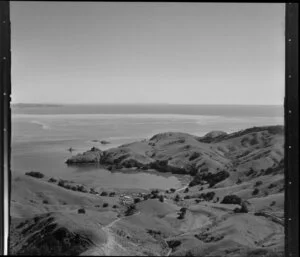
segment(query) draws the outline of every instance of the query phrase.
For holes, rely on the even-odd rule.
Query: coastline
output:
[[[12,237],[11,244],[12,253],[25,254],[40,252],[49,253],[48,240],[55,242],[56,252],[68,254],[68,249],[74,248],[73,253],[79,254],[101,252],[101,255],[118,255],[122,254],[133,255],[162,255],[167,254],[184,255],[193,250],[199,255],[204,254],[214,244],[215,253],[222,251],[222,256],[232,256],[222,249],[222,244],[226,242],[229,248],[233,248],[245,257],[252,252],[264,250],[266,254],[282,253],[284,249],[283,244],[284,231],[282,214],[284,206],[283,127],[277,126],[252,128],[229,134],[218,131],[212,132],[202,137],[178,132],[167,132],[154,135],[149,139],[121,145],[104,151],[94,148],[72,157],[78,169],[73,178],[69,180],[49,176],[40,172],[29,172],[12,177],[11,230]],[[150,189],[103,187],[92,177],[97,175],[96,170],[84,172],[80,171],[81,162],[92,162],[86,166],[101,165],[110,171],[105,171],[114,176],[121,173],[123,177],[139,175],[144,173],[158,175],[160,179],[171,176],[177,177],[182,184],[178,188]],[[70,242],[68,246],[56,239],[58,231],[63,231],[63,237]],[[82,183],[75,175],[83,177],[91,177],[87,180],[94,183]],[[42,249],[35,248],[37,244],[45,245]],[[38,230],[44,237],[36,237]],[[183,247],[186,240],[189,248]],[[232,229],[223,230],[224,226]]]

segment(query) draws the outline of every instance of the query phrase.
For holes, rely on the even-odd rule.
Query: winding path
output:
[[[107,242],[104,244],[100,246],[100,248],[106,256],[107,255],[114,255],[116,254],[112,251],[115,251],[116,248],[121,248],[125,253],[129,251],[126,249],[120,244],[115,240],[115,238],[110,229],[112,226],[121,220],[129,216],[123,216],[113,221],[105,226],[101,227],[101,228],[107,235]],[[132,215],[131,216],[140,214],[140,212],[137,212]],[[99,226],[101,225],[99,224],[98,224]]]

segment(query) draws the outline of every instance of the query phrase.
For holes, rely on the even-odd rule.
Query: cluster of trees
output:
[[[61,178],[58,183],[58,186],[62,187],[69,190],[77,191],[85,193],[89,192],[88,191],[83,185],[71,185],[67,183],[69,182],[65,180],[61,180]]]
[[[183,168],[176,167],[169,165],[168,164],[168,160],[157,160],[151,163],[150,163],[148,168],[158,170],[156,171],[163,172],[168,172],[176,174],[186,174],[186,170]]]
[[[240,198],[239,196],[235,195],[228,195],[224,197],[221,203],[226,204],[235,204],[240,205],[240,208],[235,208],[234,211],[236,213],[248,213],[249,210],[248,209],[247,203]]]
[[[205,200],[205,201],[209,201],[213,200],[214,196],[215,196],[215,192],[208,192],[206,193],[201,193],[199,196],[199,198]]]
[[[224,170],[214,174],[210,172],[201,172],[196,174],[191,182],[190,181],[189,187],[192,187],[196,185],[202,184],[205,182],[209,184],[209,187],[213,187],[213,186],[229,177],[230,173]]]
[[[214,236],[205,232],[197,235],[194,236],[198,239],[206,243],[219,241],[220,240],[224,238],[224,235],[220,234],[218,234],[214,235]]]
[[[124,214],[126,215],[124,216],[128,216],[132,215],[137,211],[136,206],[135,204],[130,204],[132,205],[128,205],[126,210]]]
[[[26,172],[25,175],[37,178],[43,178],[44,176],[44,174],[40,172],[32,171],[28,172]]]
[[[242,199],[236,195],[229,195],[225,196],[221,202],[221,203],[226,204],[236,204],[240,205],[242,201]]]
[[[111,192],[109,193],[105,191],[101,192],[100,196],[106,196],[113,197],[117,194],[115,192]]]

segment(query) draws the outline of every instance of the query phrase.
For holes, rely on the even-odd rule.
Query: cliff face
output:
[[[67,160],[68,164],[89,163],[99,163],[111,169],[130,168],[134,167],[145,170],[150,169],[155,169],[162,172],[169,172],[195,175],[202,173],[209,173],[216,174],[221,171],[245,173],[254,170],[254,173],[263,172],[269,168],[276,167],[279,163],[283,161],[284,153],[284,138],[282,126],[272,126],[268,127],[257,127],[248,129],[230,134],[218,131],[211,132],[203,137],[199,137],[184,133],[173,132],[161,133],[154,136],[148,140],[144,140],[124,145],[104,151],[97,149],[91,149],[91,150],[73,157]]]

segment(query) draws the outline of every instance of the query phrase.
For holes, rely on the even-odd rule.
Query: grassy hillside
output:
[[[103,152],[98,149],[93,149],[83,154],[73,157],[69,163],[77,164],[93,160],[111,170],[135,168],[137,172],[155,169],[161,172],[169,172],[187,174],[191,176],[191,183],[185,188],[147,191],[143,190],[145,194],[132,205],[126,206],[120,204],[121,192],[116,191],[112,194],[105,194],[101,190],[97,192],[89,185],[78,184],[74,182],[51,178],[38,174],[30,174],[14,177],[12,183],[11,215],[12,219],[10,245],[12,254],[55,255],[81,255],[182,256],[284,256],[284,143],[283,128],[279,126],[253,128],[229,134],[218,131],[210,133],[203,137],[198,137],[184,133],[170,132],[158,134],[147,140],[124,145]],[[129,190],[127,194],[136,197]]]

